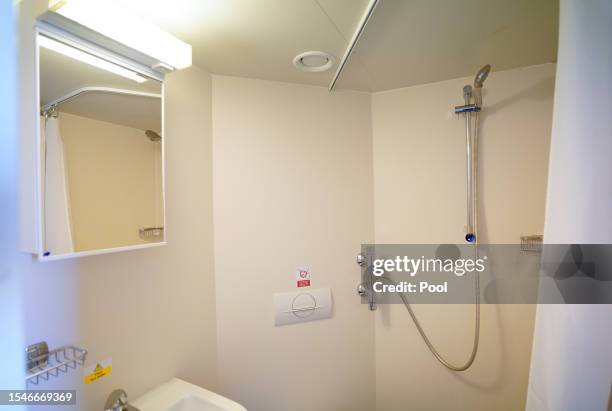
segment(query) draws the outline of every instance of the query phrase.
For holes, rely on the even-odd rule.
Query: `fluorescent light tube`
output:
[[[180,40],[140,17],[130,10],[123,7],[117,1],[105,0],[51,0],[51,9],[65,17],[101,34],[170,66],[175,69],[182,69],[192,65],[192,49],[190,45]]]
[[[76,60],[90,65],[113,73],[135,81],[141,83],[147,81],[147,78],[141,76],[135,72],[80,50],[45,36],[38,36],[38,45]]]

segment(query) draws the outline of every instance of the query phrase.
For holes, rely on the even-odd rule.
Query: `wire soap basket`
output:
[[[543,237],[542,235],[530,235],[528,236],[521,236],[521,251],[530,252],[538,252],[538,253],[542,251]]]
[[[40,379],[47,381],[51,377],[57,377],[62,373],[66,373],[71,369],[75,369],[80,365],[84,365],[87,355],[87,350],[72,345],[68,345],[49,351],[48,346],[46,342],[40,342],[26,347],[26,358],[27,370],[25,380],[27,384],[39,385]]]

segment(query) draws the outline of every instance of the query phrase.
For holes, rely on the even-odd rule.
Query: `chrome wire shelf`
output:
[[[163,239],[164,233],[164,227],[145,227],[139,229],[139,235],[141,239],[151,241],[158,241]]]
[[[543,235],[530,235],[528,236],[521,236],[521,251],[530,252],[534,252],[538,253],[542,252],[543,239]]]
[[[63,373],[68,373],[69,369],[75,369],[80,365],[84,365],[87,355],[87,350],[72,345],[68,345],[49,351],[46,343],[42,342],[29,346],[26,350],[27,373],[25,378],[26,384],[38,385],[41,379],[47,382],[50,377],[56,377]]]

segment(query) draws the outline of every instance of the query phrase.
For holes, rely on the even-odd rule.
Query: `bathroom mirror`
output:
[[[37,37],[39,58],[40,131],[39,136],[39,215],[38,246],[40,259],[54,259],[148,247],[164,243],[163,109],[163,83],[106,57],[53,36],[39,33]]]

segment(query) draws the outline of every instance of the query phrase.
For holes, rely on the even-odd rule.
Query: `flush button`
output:
[[[320,289],[311,289],[306,292],[302,291],[298,291],[279,293],[274,294],[275,321],[275,325],[278,326],[308,321],[319,320],[331,317],[332,306],[331,289],[326,288]]]
[[[313,314],[317,308],[316,300],[311,294],[307,293],[303,293],[297,295],[293,300],[291,308],[291,312],[297,317],[301,318],[305,318]]]

